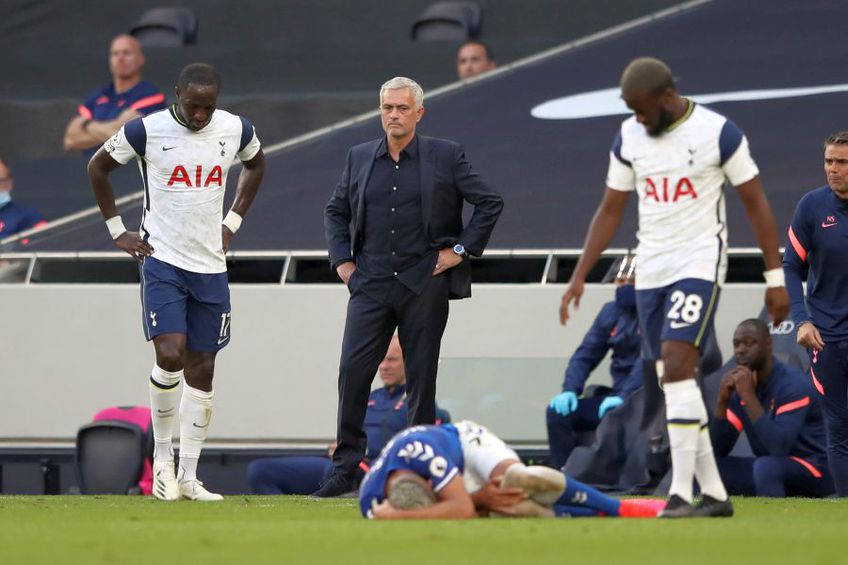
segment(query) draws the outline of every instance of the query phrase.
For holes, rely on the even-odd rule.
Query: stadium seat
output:
[[[76,466],[81,494],[135,494],[139,492],[138,482],[142,474],[147,446],[147,437],[140,427],[127,422],[112,420],[101,420],[83,426],[78,430],[76,446]]]
[[[144,13],[139,20],[130,30],[130,34],[137,38],[144,47],[176,47],[186,45],[192,45],[197,42],[198,28],[198,18],[191,9],[176,7],[161,7],[151,9]]]
[[[438,41],[442,40],[461,41],[479,36],[482,14],[480,7],[475,2],[459,1],[452,1],[448,2],[437,2],[428,6],[422,14],[417,18],[412,27],[412,39],[422,41]]]
[[[796,330],[794,322],[790,319],[784,321],[776,327],[771,322],[767,309],[764,307],[759,314],[759,318],[767,323],[772,338],[773,352],[774,357],[785,364],[799,368],[805,373],[809,371],[810,365],[810,360],[806,349],[796,343]]]

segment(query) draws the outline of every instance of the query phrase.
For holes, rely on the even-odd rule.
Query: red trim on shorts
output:
[[[85,106],[81,104],[78,108],[78,114],[85,119],[89,120],[93,119],[93,115],[91,111]]]
[[[797,462],[807,469],[815,478],[822,478],[822,473],[818,469],[808,462],[798,457],[794,456],[790,456],[789,458]]]

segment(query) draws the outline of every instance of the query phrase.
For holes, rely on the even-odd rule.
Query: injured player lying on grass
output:
[[[514,451],[484,427],[468,420],[453,424],[411,427],[395,435],[386,446],[365,477],[360,488],[360,509],[365,517],[377,519],[454,519],[488,516],[544,517],[567,516],[656,517],[666,503],[660,500],[636,499],[620,500],[610,497],[551,468],[538,466],[525,466]]]

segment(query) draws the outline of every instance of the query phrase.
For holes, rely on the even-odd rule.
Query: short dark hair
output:
[[[765,339],[770,339],[771,334],[767,323],[762,320],[758,318],[751,318],[744,320],[738,324],[737,329],[745,326],[749,326],[755,329],[760,336]]]
[[[464,41],[458,48],[457,51],[458,52],[466,46],[471,45],[477,45],[482,46],[486,54],[487,59],[494,61],[495,59],[494,54],[490,46],[485,42],[481,40],[473,39]]]
[[[179,74],[178,83],[179,90],[185,90],[189,84],[210,85],[215,85],[220,91],[221,81],[220,75],[213,66],[205,63],[193,63],[184,67]]]
[[[828,137],[824,142],[824,148],[835,145],[848,145],[848,131],[844,131],[835,133]]]
[[[652,57],[640,57],[630,62],[623,72],[620,81],[620,88],[623,93],[634,93],[640,91],[647,91],[657,95],[669,88],[676,90],[674,78],[670,69],[663,61]]]

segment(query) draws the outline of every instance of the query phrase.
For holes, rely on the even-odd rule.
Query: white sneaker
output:
[[[152,492],[156,499],[167,501],[174,501],[180,499],[180,490],[176,480],[174,460],[162,459],[153,461],[153,483]]]
[[[193,480],[179,481],[179,492],[183,499],[208,502],[215,501],[223,501],[223,496],[219,494],[210,492],[203,487],[203,483],[201,481],[195,479]]]

